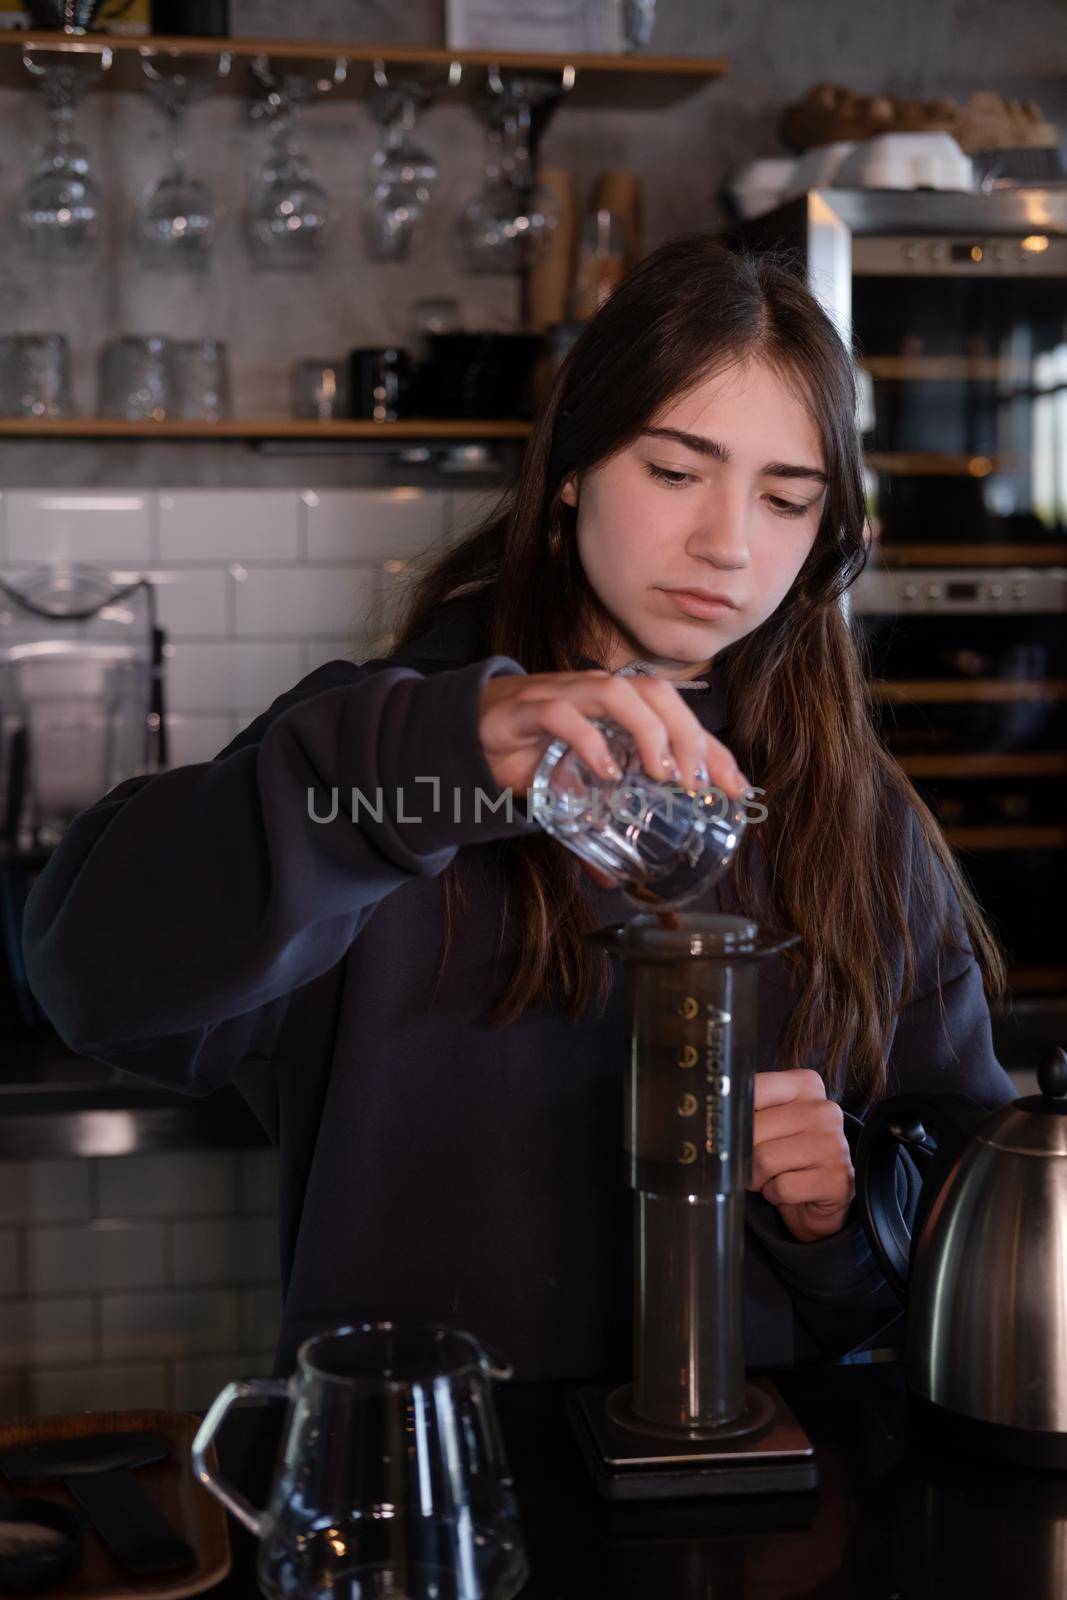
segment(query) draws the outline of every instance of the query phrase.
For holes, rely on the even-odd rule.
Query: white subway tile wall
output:
[[[158,499],[159,554],[164,562],[206,562],[237,559],[257,561],[298,560],[301,554],[302,538],[299,491],[292,490],[221,490],[195,489],[159,492]]]
[[[277,1157],[270,1149],[0,1163],[0,1415],[137,1406],[204,1407],[229,1377],[269,1371],[280,1319],[277,1226]],[[60,559],[101,565],[117,586],[143,574],[155,581],[161,621],[168,633],[166,685],[171,764],[210,760],[278,696],[325,660],[360,661],[387,651],[393,609],[417,567],[494,507],[498,491],[346,490],[47,490],[11,490],[0,496],[0,578],[16,585],[34,565]]]
[[[167,632],[166,711],[172,765],[210,760],[279,695],[320,664],[333,658],[357,662],[386,653],[406,586],[426,561],[497,504],[499,490],[329,489],[17,489],[0,495],[0,579],[18,587],[34,566],[55,560],[83,561],[103,568],[117,586],[144,574],[155,583],[160,620]]]
[[[156,499],[152,493],[108,489],[83,491],[55,490],[11,490],[3,497],[6,526],[5,560],[15,563],[39,563],[61,558],[73,561],[97,563],[106,562],[148,564],[154,557]]]
[[[171,1152],[121,1157],[0,1163],[0,1416],[134,1406],[204,1408],[228,1377],[269,1371],[280,1322],[276,1153],[267,1147],[248,1150]]]

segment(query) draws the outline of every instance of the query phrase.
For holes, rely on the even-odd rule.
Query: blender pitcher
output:
[[[434,1323],[376,1321],[335,1328],[305,1340],[298,1353],[297,1370],[289,1379],[254,1379],[229,1383],[216,1397],[192,1443],[193,1467],[201,1483],[261,1541],[256,1571],[262,1593],[277,1600],[296,1595],[349,1600],[513,1600],[529,1573],[523,1537],[493,1399],[491,1380],[511,1377],[511,1369],[495,1365],[473,1335]],[[250,1397],[289,1399],[284,1442],[266,1510],[259,1511],[215,1473],[206,1456],[230,1406]]]

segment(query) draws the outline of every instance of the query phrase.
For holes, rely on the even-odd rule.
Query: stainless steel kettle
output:
[[[907,1310],[906,1376],[920,1425],[929,1425],[948,1443],[1019,1465],[1067,1470],[1067,1053],[1053,1046],[1037,1069],[1040,1092],[989,1111],[960,1096],[889,1098],[875,1105],[866,1119],[856,1154],[857,1202],[876,1257]],[[909,1229],[897,1184],[898,1149],[912,1153],[923,1177],[913,1224]]]

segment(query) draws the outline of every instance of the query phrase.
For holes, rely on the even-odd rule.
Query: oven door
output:
[[[894,235],[853,240],[852,324],[862,366],[869,380],[866,441],[872,516],[886,556],[906,563],[921,546],[933,560],[946,545],[965,560],[995,559],[1002,548],[1013,560],[1056,558],[1067,536],[1067,239],[1038,232],[1010,239],[982,234],[919,239]]]

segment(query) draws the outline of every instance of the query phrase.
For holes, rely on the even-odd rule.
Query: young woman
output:
[[[816,301],[793,273],[694,235],[657,249],[621,285],[576,341],[534,428],[517,483],[500,510],[423,575],[391,656],[361,665],[332,661],[282,696],[213,761],[128,780],[75,820],[26,907],[25,949],[32,986],[63,1037],[76,1049],[194,1094],[237,1083],[280,1150],[284,1322],[276,1370],[290,1371],[297,1342],[316,1327],[365,1315],[418,1314],[472,1329],[514,1362],[518,1379],[614,1377],[629,1367],[630,1211],[621,1136],[625,1034],[618,973],[581,936],[632,911],[527,815],[521,800],[548,741],[562,735],[602,771],[607,749],[590,719],[608,714],[632,732],[648,773],[764,790],[767,819],[748,828],[734,872],[704,903],[801,933],[803,942],[761,973],[754,1157],[745,1260],[745,1343],[752,1368],[840,1355],[882,1329],[896,1309],[854,1213],[851,1147],[864,1107],[884,1092],[958,1090],[992,1106],[1014,1095],[992,1049],[986,992],[1002,991],[1003,960],[934,822],[871,728],[861,659],[840,602],[865,560],[864,507],[850,356]]]

